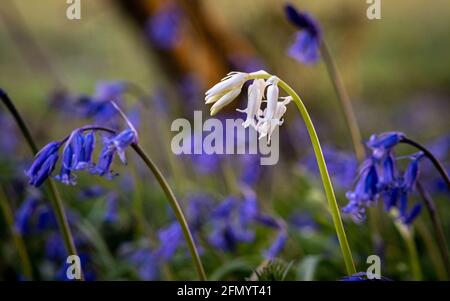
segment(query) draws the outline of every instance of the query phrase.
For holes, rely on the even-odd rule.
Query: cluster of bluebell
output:
[[[202,244],[207,244],[222,252],[236,252],[240,244],[251,243],[255,241],[256,235],[254,226],[258,224],[273,229],[277,234],[271,245],[260,254],[267,259],[275,259],[283,249],[288,238],[286,225],[281,219],[277,219],[261,212],[256,199],[256,195],[251,191],[246,191],[243,198],[233,197],[226,198],[220,203],[215,205],[213,200],[205,195],[196,195],[188,198],[187,217],[189,226],[200,253],[204,253],[200,243],[203,236]],[[181,227],[176,221],[157,231],[158,247],[152,248],[147,244],[135,248],[130,244],[124,244],[120,253],[136,266],[140,279],[153,280],[158,279],[162,263],[172,260],[177,251],[185,245]]]
[[[408,203],[409,197],[415,188],[419,172],[419,162],[424,156],[422,152],[416,153],[407,157],[410,161],[405,172],[401,173],[397,167],[397,161],[399,158],[395,156],[394,148],[398,145],[405,136],[402,132],[388,132],[380,135],[373,135],[367,143],[367,146],[371,149],[372,153],[360,166],[357,180],[354,191],[349,191],[346,195],[349,201],[347,206],[343,208],[343,212],[350,214],[357,221],[362,221],[365,217],[365,208],[374,205],[376,201],[381,197],[384,201],[385,208],[388,212],[393,209],[397,209],[400,221],[407,225],[411,224],[419,214],[422,206],[419,202],[410,208]]]
[[[94,174],[111,178],[116,175],[110,168],[116,153],[123,163],[126,164],[125,151],[131,144],[137,143],[137,132],[133,129],[127,129],[115,135],[109,130],[108,135],[103,137],[103,146],[96,164],[92,159],[95,146],[95,133],[98,131],[105,131],[100,127],[86,126],[75,130],[66,138],[60,141],[55,141],[51,142],[44,147],[37,153],[31,166],[26,172],[31,185],[38,187],[52,174],[57,164],[59,157],[59,150],[63,147],[61,167],[59,174],[54,178],[66,185],[76,185],[76,177],[73,173],[74,171],[87,170],[92,174]]]
[[[300,62],[306,64],[315,64],[320,58],[320,47],[322,40],[322,36],[321,29],[317,21],[307,13],[298,11],[291,5],[286,5],[285,10],[287,16],[290,22],[300,30],[297,34],[295,41],[288,51],[289,55]]]

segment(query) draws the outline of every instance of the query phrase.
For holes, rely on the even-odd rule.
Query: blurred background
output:
[[[280,164],[268,167],[255,166],[251,158],[196,156],[176,156],[170,150],[170,123],[177,118],[193,119],[193,110],[208,111],[204,103],[204,92],[231,70],[254,71],[263,69],[284,79],[301,95],[316,125],[320,139],[329,152],[326,156],[337,189],[340,206],[346,205],[345,192],[352,189],[357,164],[352,153],[351,140],[323,62],[305,66],[286,54],[297,31],[284,16],[284,1],[192,0],[115,0],[81,1],[81,20],[67,20],[65,1],[51,0],[46,1],[4,0],[0,7],[0,87],[7,91],[33,132],[39,146],[64,136],[79,125],[106,121],[83,110],[83,102],[110,93],[118,97],[125,111],[137,125],[143,145],[168,177],[189,216],[192,199],[207,198],[215,209],[225,198],[242,194],[242,180],[256,194],[260,209],[290,225],[287,246],[276,256],[284,268],[290,264],[287,280],[334,280],[344,275],[341,261],[307,134],[296,110],[288,110],[285,123],[281,129]],[[298,8],[311,14],[319,21],[350,95],[365,140],[373,133],[400,131],[437,150],[439,158],[449,165],[450,49],[450,3],[444,0],[426,1],[382,1],[382,20],[367,20],[365,1],[344,0],[326,1],[290,1]],[[58,185],[68,208],[76,216],[73,228],[80,233],[80,248],[85,252],[92,280],[126,279],[139,280],[193,279],[195,274],[185,248],[180,247],[160,266],[154,262],[155,251],[163,245],[160,231],[171,225],[173,218],[161,190],[133,153],[127,167],[116,163],[120,176],[111,181],[85,174],[79,176],[77,187]],[[255,276],[253,271],[264,262],[264,252],[279,235],[280,231],[255,225],[255,239],[241,241],[236,248],[210,251],[208,246],[217,223],[206,222],[202,255],[208,273],[214,279],[244,279]],[[357,262],[365,271],[365,258],[371,254],[383,254],[383,275],[400,280],[412,279],[405,246],[388,215],[380,211],[376,220],[382,234],[374,240],[368,222],[358,225],[348,218],[345,223]],[[0,106],[0,152],[2,193],[9,202],[14,216],[29,195],[45,200],[45,196],[27,187],[22,172],[32,159],[20,134],[4,109]],[[51,232],[24,235],[33,271],[33,279],[58,279],[61,262],[52,258]],[[3,217],[0,217],[0,279],[26,279]],[[443,279],[445,275],[429,252],[434,248],[427,237],[428,216],[422,214],[416,242],[420,254],[424,279]],[[448,190],[436,189],[436,198],[447,236],[450,230]],[[113,83],[127,84],[127,93],[104,92],[101,88]],[[245,105],[236,102],[229,107],[228,114]],[[430,188],[438,187],[433,176],[429,174]]]

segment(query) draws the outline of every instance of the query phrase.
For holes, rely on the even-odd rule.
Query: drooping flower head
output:
[[[288,20],[300,30],[297,34],[294,42],[288,51],[289,55],[300,62],[306,64],[315,64],[320,58],[321,30],[318,22],[307,13],[296,10],[294,6],[289,4],[285,6],[285,12]]]
[[[58,153],[61,147],[63,147],[61,167],[59,173],[54,179],[68,185],[76,185],[76,177],[73,172],[83,170],[88,170],[91,174],[95,174],[111,178],[116,174],[110,170],[114,156],[117,154],[123,163],[126,164],[125,151],[130,145],[137,143],[138,139],[137,132],[131,123],[114,103],[113,104],[119,112],[126,120],[130,128],[116,134],[111,130],[95,126],[87,126],[76,129],[66,138],[60,141],[55,141],[48,144],[37,154],[31,166],[26,172],[31,185],[38,187],[51,175],[59,159]],[[92,156],[95,145],[95,133],[106,132],[108,136],[103,138],[103,146],[97,163],[93,163]]]
[[[345,213],[349,214],[358,222],[362,221],[365,217],[365,208],[374,204],[381,197],[383,200],[386,211],[395,211],[400,221],[407,225],[411,224],[421,211],[421,204],[416,204],[409,209],[409,200],[411,195],[414,191],[419,171],[419,162],[423,156],[422,152],[405,157],[410,160],[410,162],[405,172],[401,172],[396,165],[398,159],[395,155],[394,149],[406,135],[399,132],[389,132],[378,135],[372,135],[367,143],[367,147],[372,151],[371,155],[361,165],[354,191],[348,191],[346,195],[350,202],[341,210]]]
[[[206,92],[205,101],[206,104],[213,104],[210,110],[212,116],[234,100],[240,93],[245,82],[253,78],[253,82],[249,87],[247,108],[242,110],[238,109],[239,112],[246,113],[247,117],[243,124],[244,129],[251,126],[259,133],[259,139],[266,137],[269,144],[271,136],[276,129],[283,124],[283,117],[286,111],[286,105],[292,101],[292,97],[281,97],[282,101],[279,101],[279,89],[278,85],[280,81],[278,77],[272,76],[266,80],[258,78],[254,79],[259,75],[269,75],[264,71],[258,71],[252,73],[232,72]],[[267,107],[262,111],[261,106],[265,102]]]

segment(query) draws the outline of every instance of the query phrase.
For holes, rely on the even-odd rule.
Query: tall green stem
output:
[[[364,147],[363,147],[361,134],[353,108],[349,97],[344,85],[336,64],[330,51],[329,48],[324,40],[322,40],[320,51],[332,83],[338,99],[346,121],[346,123],[350,131],[352,141],[355,153],[356,156],[359,162],[363,162],[365,155]]]
[[[333,188],[319,140],[312,121],[306,108],[300,97],[287,83],[280,79],[278,84],[287,94],[291,96],[297,107],[304,121],[308,131],[316,158],[328,203],[337,235],[347,271],[349,275],[356,273],[356,269],[345,232],[339,209]],[[267,79],[272,75],[266,74],[259,74],[252,77],[257,78]]]
[[[141,147],[136,144],[131,145],[135,151],[141,158],[153,174],[157,180],[164,192],[170,204],[181,227],[186,240],[186,241],[200,280],[204,281],[208,279],[207,278],[201,261],[196,247],[191,233],[188,226],[186,219],[178,202],[174,194],[167,181],[164,177],[159,169]]]
[[[30,260],[25,245],[24,241],[20,233],[16,229],[14,223],[14,217],[10,206],[8,202],[6,194],[4,191],[3,187],[0,187],[0,208],[2,209],[4,217],[5,217],[5,221],[10,229],[12,238],[18,253],[22,267],[23,273],[27,280],[32,280],[32,268]]]
[[[66,215],[64,210],[63,203],[60,196],[55,184],[53,180],[49,178],[47,181],[47,186],[50,192],[51,196],[50,201],[57,220],[58,225],[62,235],[66,250],[71,255],[77,255],[77,253],[72,235]],[[9,97],[4,91],[0,89],[0,98],[3,102],[15,120],[17,124],[29,146],[31,150],[34,155],[38,152],[38,148],[28,128],[25,123],[20,114]]]

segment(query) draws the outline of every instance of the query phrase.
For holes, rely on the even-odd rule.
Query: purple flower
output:
[[[158,231],[158,236],[160,243],[160,245],[158,249],[155,253],[156,256],[165,260],[169,260],[173,256],[183,239],[183,233],[181,227],[178,222],[174,222],[166,228],[162,229]]]
[[[42,150],[37,153],[32,164],[26,173],[29,179],[29,184],[38,187],[48,178],[53,171],[58,160],[58,151],[60,146],[60,142],[51,142],[45,146]]]
[[[32,219],[39,204],[39,200],[35,197],[29,197],[21,205],[16,213],[15,218],[15,228],[20,234],[25,235],[30,234],[31,230],[31,225]]]
[[[55,179],[67,185],[75,185],[76,183],[75,178],[72,174],[71,175],[73,154],[74,154],[73,147],[71,143],[67,143],[65,147],[64,146],[63,156],[63,160],[61,164],[61,168],[60,173],[59,175],[55,177]]]
[[[348,189],[354,182],[354,178],[357,173],[357,167],[358,163],[354,155],[343,151],[338,150],[331,146],[327,145],[323,146],[323,151],[327,166],[333,181],[337,187],[344,189]],[[315,157],[313,152],[310,152],[301,163],[311,172],[319,176],[319,172]]]
[[[366,145],[373,150],[373,156],[376,158],[380,158],[388,151],[395,147],[401,140],[405,135],[400,132],[388,132],[378,135],[372,135]]]
[[[105,176],[110,179],[114,177],[116,174],[110,170],[111,165],[115,154],[118,154],[122,162],[126,164],[125,152],[126,148],[132,144],[137,142],[137,136],[134,130],[129,129],[122,132],[115,136],[111,138],[105,138],[103,147],[101,152],[99,158],[97,165],[91,168],[90,172],[101,176]]]
[[[121,246],[119,252],[123,258],[124,257],[132,264],[136,267],[140,278],[143,280],[148,281],[157,280],[159,276],[159,265],[160,263],[154,253],[149,247],[143,247],[135,248],[128,243]]]
[[[318,22],[306,13],[297,11],[293,6],[289,4],[285,6],[285,12],[288,20],[300,30],[297,34],[295,42],[290,48],[288,52],[289,55],[300,62],[306,64],[312,64],[317,63],[320,57],[321,31]]]
[[[119,201],[117,193],[111,192],[106,197],[106,209],[104,215],[104,221],[111,224],[116,223],[118,219],[118,201]]]
[[[13,154],[18,144],[18,137],[15,124],[12,121],[7,115],[0,113],[0,128],[2,129],[0,132],[0,154],[4,155]]]
[[[157,12],[148,20],[147,27],[147,33],[152,42],[160,49],[168,50],[172,49],[176,46],[180,39],[181,24],[182,12],[177,6],[173,5],[167,5]]]
[[[109,179],[111,179],[116,175],[118,175],[111,171],[110,172],[110,167],[112,163],[115,153],[114,149],[112,148],[108,145],[104,145],[101,152],[99,156],[98,162],[90,171],[91,174],[95,174],[101,176],[105,176]]]
[[[360,169],[359,178],[353,191],[349,191],[346,195],[349,200],[349,204],[342,209],[343,212],[351,215],[358,222],[365,218],[365,207],[369,206],[375,202],[381,196],[384,201],[384,207],[388,211],[394,208],[398,209],[400,220],[407,225],[411,224],[421,212],[421,207],[418,203],[409,210],[408,206],[409,198],[415,187],[419,171],[419,162],[424,155],[422,152],[406,157],[411,160],[405,172],[401,173],[397,169],[394,151],[395,146],[399,144],[405,135],[399,132],[388,132],[380,135],[372,135],[367,145],[372,151],[371,156],[364,161]]]
[[[414,188],[416,184],[418,175],[419,175],[419,162],[424,156],[424,155],[421,151],[420,153],[412,155],[411,157],[411,161],[408,166],[405,172],[404,176],[403,189],[408,192],[412,191]]]
[[[283,249],[287,241],[288,235],[287,237],[287,233],[285,230],[281,230],[272,244],[269,249],[267,249],[264,253],[264,257],[267,259],[271,260],[277,257],[278,255]]]

